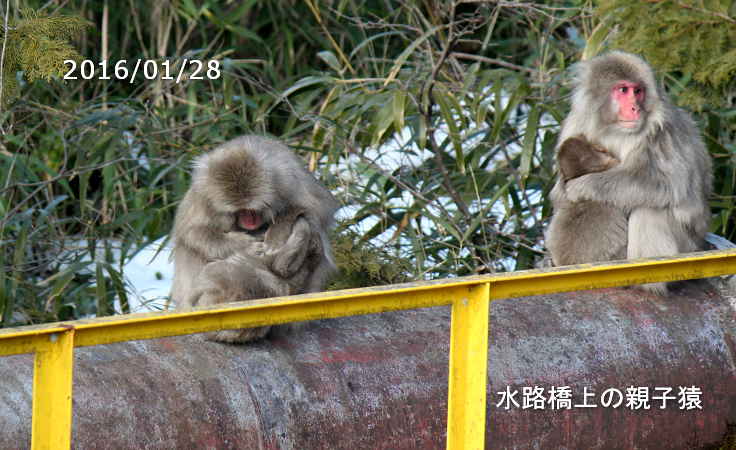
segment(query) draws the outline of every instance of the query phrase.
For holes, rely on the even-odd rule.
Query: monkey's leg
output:
[[[552,257],[553,264],[557,266],[623,259],[626,254],[627,230],[627,220],[623,212],[608,205],[596,202],[585,201],[576,203],[566,202],[560,202],[551,221],[546,234],[546,244]]]
[[[191,294],[195,291],[195,283],[206,262],[192,252],[185,248],[179,248],[175,253],[174,258],[175,270],[171,293],[171,299],[175,304],[177,309],[184,310],[191,309],[195,304],[197,297]]]
[[[241,255],[222,261],[218,261],[207,264],[198,279],[199,286],[194,295],[198,295],[198,304],[202,306],[254,299],[288,295],[288,286],[285,282],[263,267],[256,261]],[[207,339],[220,342],[235,343],[244,343],[264,337],[270,331],[270,326],[230,330],[224,330],[207,334]]]
[[[271,329],[270,325],[261,327],[247,328],[240,329],[224,330],[207,334],[206,339],[211,341],[235,344],[242,344],[261,339],[267,336]]]
[[[671,256],[679,253],[677,237],[673,229],[677,224],[672,224],[673,220],[667,209],[656,209],[640,208],[632,211],[629,218],[629,226],[627,255],[628,259],[659,256]],[[665,295],[668,291],[666,282],[644,284],[639,287],[660,295]]]

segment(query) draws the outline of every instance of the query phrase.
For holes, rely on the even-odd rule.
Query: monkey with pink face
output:
[[[565,177],[562,169],[551,193],[553,216],[546,234],[546,242],[555,266],[619,259],[674,255],[703,249],[705,236],[709,228],[710,214],[708,203],[712,183],[711,160],[695,124],[686,112],[672,105],[657,82],[650,66],[637,56],[615,50],[576,65],[571,110],[563,123],[558,146],[558,165],[564,169],[566,156],[561,152],[575,138],[608,152],[612,162],[601,171],[591,171],[575,178]],[[666,283],[655,283],[642,286],[661,295],[667,292]]]
[[[174,273],[171,297],[180,309],[238,301],[322,291],[330,274],[335,270],[329,236],[338,204],[329,191],[306,170],[301,160],[287,147],[278,141],[258,136],[243,136],[225,143],[195,159],[191,185],[178,207],[172,232]],[[221,331],[208,335],[208,339],[230,343],[243,343],[266,336],[269,326]]]

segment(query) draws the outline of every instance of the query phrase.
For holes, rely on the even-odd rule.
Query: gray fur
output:
[[[606,149],[621,162],[607,171],[586,174],[566,182],[559,176],[551,194],[554,214],[547,233],[547,244],[555,265],[560,265],[617,259],[671,255],[703,249],[705,235],[709,228],[710,212],[707,202],[712,183],[711,160],[695,124],[687,113],[671,104],[655,81],[654,75],[649,65],[637,56],[621,52],[612,52],[576,65],[572,109],[564,122],[559,139],[560,143],[573,136],[580,135]],[[613,83],[621,80],[638,81],[646,86],[641,125],[633,129],[621,128],[613,121],[609,93]],[[665,284],[657,284],[646,288],[659,293],[666,293]]]
[[[323,289],[328,277],[335,269],[328,232],[334,225],[334,214],[338,205],[334,198],[306,169],[294,153],[280,142],[259,136],[244,136],[225,143],[195,160],[191,186],[180,203],[173,228],[174,280],[170,296],[180,310],[197,306],[318,291]],[[236,213],[241,210],[255,210],[268,221],[265,233],[241,231],[236,226]],[[221,331],[210,337],[215,340],[227,342],[245,342],[266,335],[269,326],[250,329]]]

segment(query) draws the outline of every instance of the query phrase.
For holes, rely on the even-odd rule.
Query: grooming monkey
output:
[[[338,205],[333,196],[307,171],[294,153],[278,141],[258,136],[243,136],[223,144],[195,160],[191,186],[180,203],[173,228],[173,242],[174,278],[171,296],[181,310],[196,306],[317,291],[323,290],[327,277],[335,270],[328,233],[334,223],[334,214]],[[269,327],[219,331],[211,339],[224,342],[244,342],[265,336]]]
[[[555,266],[616,259],[671,255],[704,249],[704,237],[709,228],[710,214],[707,202],[712,182],[710,157],[695,125],[687,113],[671,104],[655,80],[653,71],[647,63],[635,55],[616,51],[579,63],[576,68],[571,111],[564,121],[559,140],[563,144],[570,138],[578,136],[607,150],[620,162],[607,170],[583,175],[566,180],[561,172],[551,193],[554,212],[546,238]],[[665,283],[657,283],[643,286],[662,295],[667,291]]]

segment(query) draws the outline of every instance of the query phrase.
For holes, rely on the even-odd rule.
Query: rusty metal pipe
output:
[[[369,449],[445,448],[449,326],[449,308],[433,308],[310,322],[289,333],[249,346],[228,346],[189,336],[80,348],[75,350],[73,448]],[[487,433],[487,449],[562,449],[697,448],[723,439],[728,423],[736,423],[736,302],[707,286],[690,286],[666,299],[627,289],[611,289],[493,301],[491,308]],[[596,394],[587,401],[600,404],[602,393],[611,387],[624,393],[630,387],[660,388],[699,387],[702,409],[681,410],[676,400],[659,409],[661,401],[651,401],[651,410],[607,407],[559,409],[523,409],[522,389],[570,386],[572,405],[583,404],[583,391]],[[0,449],[28,448],[30,444],[32,355],[0,357]],[[518,392],[507,410],[498,392]]]

